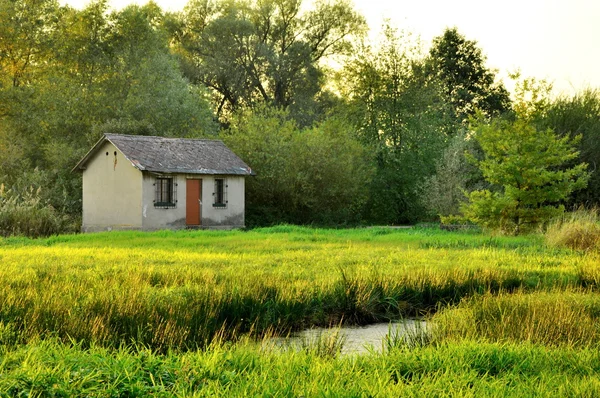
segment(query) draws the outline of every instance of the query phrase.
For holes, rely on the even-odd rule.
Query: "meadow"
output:
[[[432,228],[397,229],[373,228],[340,230],[281,226],[246,231],[196,231],[122,232],[56,236],[44,239],[8,238],[0,240],[0,396],[145,396],[220,396],[243,395],[285,396],[512,395],[592,395],[599,392],[600,297],[597,293],[600,280],[600,257],[596,251],[576,251],[547,246],[542,236],[504,237],[471,232],[447,232]],[[424,316],[432,327],[412,339],[389,339],[382,354],[341,357],[335,345],[311,344],[300,350],[280,350],[265,344],[269,337],[308,327],[390,321],[412,316]]]

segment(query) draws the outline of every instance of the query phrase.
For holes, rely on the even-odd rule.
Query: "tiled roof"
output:
[[[84,169],[87,162],[101,146],[104,142],[108,141],[115,145],[132,164],[141,171],[164,173],[211,174],[228,175],[249,175],[253,174],[252,170],[220,140],[170,138],[160,137],[110,134],[106,134],[78,164],[75,169]]]

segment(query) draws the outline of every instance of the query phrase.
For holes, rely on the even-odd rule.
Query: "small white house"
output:
[[[245,177],[253,174],[251,169],[220,140],[191,139],[105,134],[75,167],[83,173],[83,209],[82,232],[131,229],[144,230],[194,228],[216,228],[227,229],[244,227]]]

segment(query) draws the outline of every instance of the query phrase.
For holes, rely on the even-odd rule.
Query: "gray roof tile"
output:
[[[104,138],[99,141],[96,145],[77,165],[75,169],[83,169],[88,161],[105,141],[109,141],[118,148],[129,161],[137,168],[144,171],[163,173],[210,174],[229,175],[249,175],[253,174],[252,170],[220,140],[169,138],[164,137],[105,134]]]

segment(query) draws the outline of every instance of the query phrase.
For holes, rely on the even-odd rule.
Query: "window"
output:
[[[214,199],[213,207],[226,207],[228,202],[226,197],[227,191],[226,192],[227,185],[225,179],[221,178],[215,178],[215,186],[213,195]]]
[[[176,197],[176,189],[177,185],[173,177],[162,177],[157,177],[154,185],[155,187],[155,195],[154,206],[158,208],[171,208],[176,207],[177,200]]]

